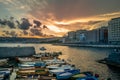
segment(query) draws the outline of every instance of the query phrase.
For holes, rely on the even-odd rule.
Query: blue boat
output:
[[[3,77],[5,80],[9,78],[11,73],[11,69],[6,69],[2,68],[4,69],[0,69],[0,75],[1,79],[0,80],[2,80]]]
[[[87,77],[85,78],[79,78],[75,80],[99,80],[97,78],[93,77]]]
[[[80,73],[72,76],[71,79],[74,80],[98,80],[98,76],[97,73],[94,77],[93,73],[89,72],[82,72],[84,73]]]
[[[43,62],[29,62],[27,63],[27,62],[22,64],[18,64],[19,67],[45,67],[47,65]]]
[[[34,66],[37,67],[45,67],[47,65],[43,62],[38,62],[40,63],[35,63]]]
[[[73,70],[69,70],[64,72],[58,73],[56,75],[57,80],[61,80],[68,79],[72,76],[76,74],[79,74],[80,72],[80,70],[79,69],[75,69]]]

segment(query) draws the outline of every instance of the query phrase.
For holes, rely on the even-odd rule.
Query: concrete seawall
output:
[[[96,44],[98,45],[92,44],[55,44],[58,45],[67,46],[80,47],[91,47],[104,48],[120,48],[120,45],[104,45]]]
[[[4,58],[13,57],[19,57],[30,56],[34,54],[35,54],[35,48],[33,47],[0,47],[0,58]]]

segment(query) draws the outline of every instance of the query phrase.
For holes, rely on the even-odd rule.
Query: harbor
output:
[[[76,69],[80,69],[80,72],[84,72],[89,71],[93,72],[95,74],[99,74],[100,78],[99,76],[99,80],[103,80],[102,79],[104,80],[108,78],[112,78],[112,80],[119,80],[119,72],[113,73],[114,70],[112,70],[108,67],[107,66],[106,64],[102,64],[95,61],[98,60],[106,58],[109,55],[110,51],[109,49],[99,48],[101,49],[97,48],[89,48],[85,47],[87,48],[83,47],[84,48],[80,47],[81,48],[77,47],[74,47],[62,46],[47,44],[39,44],[41,45],[37,44],[39,45],[35,44],[11,44],[10,42],[9,46],[8,45],[4,44],[1,45],[4,46],[5,46],[10,47],[10,46],[15,47],[19,45],[20,47],[24,46],[22,47],[29,46],[34,46],[35,48],[35,52],[36,50],[37,55],[35,54],[32,56],[37,57],[41,57],[37,54],[47,52],[47,53],[50,52],[48,53],[55,52],[63,52],[61,53],[63,54],[59,55],[59,59],[61,60],[65,59],[63,60],[70,64],[75,65]],[[44,46],[46,49],[45,51],[41,51],[40,48]],[[15,74],[18,69],[15,68],[13,71],[14,71],[13,76],[17,75]],[[55,58],[50,58],[53,59]],[[103,69],[104,67],[104,71]],[[12,78],[11,80],[13,80]],[[100,57],[97,57],[98,56]]]
[[[0,79],[3,80],[67,80],[65,79],[70,80],[84,80],[82,79],[89,80],[98,80],[99,76],[98,74],[95,74],[91,71],[81,72],[81,70],[75,67],[75,65],[70,64],[63,59],[61,60],[59,57],[59,55],[62,55],[61,52],[55,52],[51,53],[46,52],[37,54],[27,57],[18,57],[10,59],[11,58],[5,59],[1,59],[0,62],[1,63],[0,68]]]

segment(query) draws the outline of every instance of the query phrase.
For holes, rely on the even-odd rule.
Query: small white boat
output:
[[[47,49],[45,47],[41,47],[40,50],[43,51]]]
[[[53,74],[55,74],[68,71],[70,70],[74,70],[76,68],[68,65],[63,65],[65,66],[54,68],[56,69],[52,68],[48,71]]]
[[[24,58],[18,58],[19,62],[30,62],[34,60],[31,58],[26,58],[28,57]]]
[[[59,80],[60,79],[61,80],[68,79],[74,75],[77,74],[81,73],[80,72],[80,70],[79,69],[75,69],[73,70],[69,70],[64,72],[58,73],[56,74],[56,78]]]
[[[17,65],[21,68],[22,67],[28,68],[26,67],[34,67],[34,65],[32,64],[19,64]]]
[[[61,60],[59,59],[55,58],[51,60],[44,60],[46,64],[62,64],[67,63],[63,60]]]
[[[54,65],[50,66],[52,65],[45,67],[51,70],[54,69],[72,69],[76,68],[70,65],[66,64],[67,65],[56,65],[52,66]]]

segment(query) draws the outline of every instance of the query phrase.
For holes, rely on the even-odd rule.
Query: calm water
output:
[[[111,80],[120,80],[120,71],[117,69],[110,68],[104,64],[97,63],[96,60],[102,59],[108,56],[110,52],[110,49],[94,48],[90,48],[76,47],[60,46],[53,45],[49,44],[18,44],[8,43],[10,44],[6,43],[0,43],[0,47],[7,46],[19,46],[17,45],[24,46],[34,46],[37,54],[38,53],[40,52],[39,48],[43,46],[47,48],[46,52],[47,51],[51,51],[49,52],[58,51],[62,51],[63,53],[64,54],[59,57],[66,60],[70,63],[73,64],[75,64],[77,68],[81,69],[81,71],[92,71],[96,73],[100,74],[100,78],[103,79],[110,77],[113,79]]]

